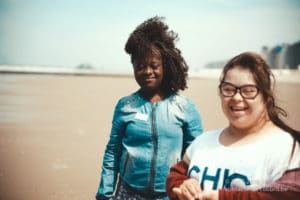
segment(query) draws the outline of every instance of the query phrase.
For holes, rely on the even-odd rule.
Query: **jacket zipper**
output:
[[[152,106],[152,131],[153,149],[153,154],[151,162],[150,176],[149,185],[149,190],[150,194],[154,192],[154,178],[156,170],[155,171],[156,163],[156,157],[157,151],[156,153],[157,145],[157,134],[155,124],[155,103],[153,103]]]

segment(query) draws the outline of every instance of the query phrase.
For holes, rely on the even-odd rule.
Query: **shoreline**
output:
[[[13,65],[15,66],[7,65],[0,65],[0,74],[26,74],[49,75],[61,75],[66,76],[64,75],[75,76],[90,76],[113,77],[133,77],[132,72],[125,73],[111,72],[104,72],[100,70],[94,69],[83,69],[55,67],[29,66],[31,65]],[[294,69],[271,69],[275,77],[276,81],[285,82],[293,82],[300,83],[300,70]],[[220,77],[222,69],[209,69],[205,68],[195,72],[189,72],[188,76],[192,79],[198,79],[196,78],[205,79],[217,79]]]

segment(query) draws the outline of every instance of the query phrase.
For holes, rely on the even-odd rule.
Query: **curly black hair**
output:
[[[163,86],[166,91],[164,92],[178,92],[179,90],[183,90],[187,88],[187,72],[189,67],[184,59],[181,54],[181,51],[175,47],[175,42],[179,40],[178,34],[171,30],[167,30],[170,28],[162,21],[166,18],[156,16],[145,21],[136,28],[130,35],[127,41],[125,46],[125,50],[131,57],[131,62],[144,59],[148,56],[151,56],[154,52],[154,50],[158,50],[162,56],[164,75],[163,82]]]

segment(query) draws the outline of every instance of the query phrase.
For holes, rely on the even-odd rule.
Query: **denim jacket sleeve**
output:
[[[183,130],[183,135],[184,133],[183,140],[183,150],[182,155],[184,155],[184,153],[187,147],[191,144],[193,140],[203,132],[203,129],[201,117],[193,101],[189,99],[188,98],[188,102],[186,110],[186,115],[185,113],[186,118],[185,125],[184,123]]]
[[[122,104],[120,100],[115,108],[112,125],[109,142],[106,147],[103,159],[102,168],[101,178],[99,187],[96,196],[96,200],[108,200],[113,199],[113,193],[115,189],[119,171],[119,162],[122,149],[122,139],[124,128],[124,124],[122,123],[121,110]]]

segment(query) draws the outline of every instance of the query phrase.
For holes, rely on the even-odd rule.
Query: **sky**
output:
[[[0,64],[11,65],[36,65],[48,67],[75,67],[81,64],[88,64],[98,69],[109,72],[129,72],[132,67],[129,56],[124,52],[124,47],[130,33],[141,23],[150,17],[157,16],[165,17],[164,21],[170,29],[178,33],[179,40],[176,44],[192,71],[197,71],[210,62],[226,60],[244,51],[252,51],[260,53],[262,46],[272,47],[283,44],[292,44],[300,40],[300,0],[179,0],[84,0],[28,0],[24,1],[14,0],[0,0]]]

